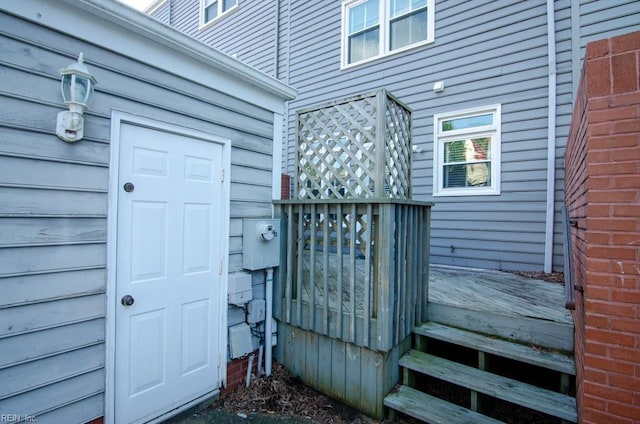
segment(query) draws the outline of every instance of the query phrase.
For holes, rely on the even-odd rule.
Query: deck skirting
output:
[[[307,385],[366,414],[381,420],[384,415],[383,399],[401,379],[400,370],[398,365],[400,357],[410,350],[412,338],[410,334],[388,352],[381,352],[358,346],[280,322],[278,326],[279,341],[275,349],[276,360],[284,365],[291,373],[300,378]]]

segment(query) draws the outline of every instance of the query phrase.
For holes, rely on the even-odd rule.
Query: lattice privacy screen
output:
[[[299,111],[297,122],[297,151],[298,165],[295,189],[297,198],[303,199],[382,198],[411,199],[411,111],[385,90],[370,94],[335,102],[330,104]]]

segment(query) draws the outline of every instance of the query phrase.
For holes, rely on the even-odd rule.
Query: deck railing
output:
[[[393,199],[349,199],[276,201],[276,206],[281,223],[282,256],[274,297],[276,318],[285,323],[348,343],[374,350],[386,352],[408,336],[416,325],[426,320],[427,315],[430,203]]]

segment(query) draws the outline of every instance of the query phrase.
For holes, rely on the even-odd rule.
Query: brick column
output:
[[[289,200],[291,197],[291,178],[289,175],[285,174],[281,174],[281,199],[284,200]]]
[[[584,292],[577,292],[574,316],[576,328],[576,363],[578,370],[578,404],[581,423],[640,423],[640,32],[588,44],[565,157],[566,178],[565,199],[572,224],[572,267],[576,286]]]

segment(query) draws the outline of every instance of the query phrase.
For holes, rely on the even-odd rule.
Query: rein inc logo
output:
[[[15,423],[34,422],[38,422],[37,417],[32,415],[14,414],[8,414],[2,413],[4,414],[0,414],[0,423]]]

